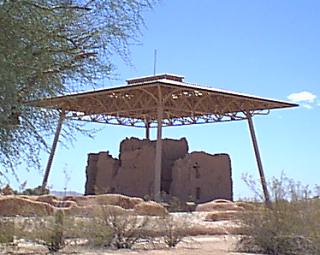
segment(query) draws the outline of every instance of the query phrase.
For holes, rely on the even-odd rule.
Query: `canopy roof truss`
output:
[[[66,118],[78,120],[128,126],[137,127],[157,127],[158,106],[163,108],[162,126],[175,126],[208,123],[242,120],[247,118],[247,112],[252,115],[263,114],[268,114],[270,109],[289,107],[296,106],[291,103],[262,98],[216,89],[189,84],[182,81],[182,77],[170,75],[161,75],[157,76],[141,78],[127,81],[129,85],[120,87],[45,99],[31,103],[37,106],[49,108],[61,109],[67,112]]]

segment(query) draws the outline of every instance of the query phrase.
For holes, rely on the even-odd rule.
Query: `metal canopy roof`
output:
[[[128,80],[127,85],[118,87],[43,99],[28,103],[34,106],[47,108],[60,109],[66,111],[66,118],[120,125],[140,127],[155,127],[157,124],[157,111],[160,105],[163,109],[162,126],[172,126],[240,120],[247,119],[247,114],[254,115],[268,113],[270,109],[293,107],[298,106],[297,104],[227,91],[218,89],[200,86],[183,82],[183,76],[167,74],[144,77]]]

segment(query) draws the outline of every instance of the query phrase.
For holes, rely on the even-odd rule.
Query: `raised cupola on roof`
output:
[[[180,82],[183,82],[184,76],[177,75],[173,74],[158,74],[160,75],[146,76],[137,78],[129,79],[127,80],[127,84],[130,85],[141,84],[146,83],[155,82],[159,80],[168,80]]]

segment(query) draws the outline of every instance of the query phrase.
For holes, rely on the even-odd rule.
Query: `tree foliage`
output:
[[[153,6],[156,0],[0,0],[0,162],[2,167],[0,174],[14,169],[21,162],[26,162],[29,167],[33,167],[38,164],[38,157],[40,150],[47,148],[47,139],[52,133],[56,125],[58,112],[28,107],[25,102],[38,99],[43,97],[61,95],[73,91],[77,91],[88,86],[93,86],[98,79],[109,77],[114,69],[112,56],[117,55],[127,62],[129,53],[128,46],[140,35],[140,29],[143,24],[143,12]],[[69,123],[63,133],[66,137],[73,132],[69,131],[80,126]]]

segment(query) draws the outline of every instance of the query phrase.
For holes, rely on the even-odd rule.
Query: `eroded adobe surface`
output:
[[[161,190],[184,201],[189,201],[204,202],[220,198],[232,200],[232,188],[231,165],[230,157],[226,154],[216,154],[214,155],[203,152],[196,152],[188,153],[188,144],[186,138],[179,139],[181,140],[167,139],[163,139],[161,186]],[[156,141],[152,141],[145,139],[130,138],[122,141],[120,145],[120,150],[119,159],[112,157],[108,152],[92,153],[88,154],[88,159],[86,171],[87,179],[85,189],[85,195],[93,194],[118,193],[131,196],[144,197],[153,195],[154,165]]]
[[[231,161],[229,155],[225,154],[217,154],[213,155],[203,152],[194,152],[185,155],[185,157],[176,161],[172,169],[172,181],[170,190],[170,194],[181,199],[182,201],[186,201],[190,200],[200,202],[204,202],[220,198],[232,200],[232,189],[231,166]]]

